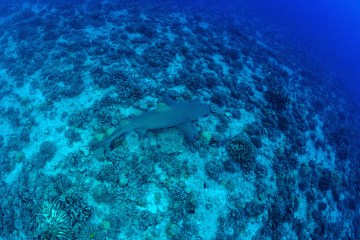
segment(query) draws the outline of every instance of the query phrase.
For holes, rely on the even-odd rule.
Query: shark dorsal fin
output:
[[[163,100],[166,104],[170,106],[176,104],[176,101],[173,99],[167,94],[163,94],[162,99],[163,97]]]
[[[170,108],[169,105],[166,104],[162,102],[158,103],[156,110],[156,111],[160,112],[161,111],[165,111],[169,109]]]

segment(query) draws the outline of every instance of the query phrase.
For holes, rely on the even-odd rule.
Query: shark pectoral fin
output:
[[[191,122],[186,122],[184,123],[176,126],[176,127],[183,132],[186,138],[191,142],[193,142],[195,139],[195,133],[192,127]]]
[[[140,138],[144,136],[147,130],[146,128],[138,128],[140,129],[136,129],[135,131],[139,136]]]

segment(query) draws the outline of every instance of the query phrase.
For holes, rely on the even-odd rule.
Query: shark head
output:
[[[210,113],[210,109],[208,105],[198,102],[193,102],[189,107],[189,111],[191,111],[190,117],[191,115],[191,120],[195,120]]]

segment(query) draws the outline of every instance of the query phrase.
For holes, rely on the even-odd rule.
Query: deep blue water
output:
[[[313,55],[319,61],[324,64],[328,71],[334,72],[343,83],[349,93],[356,102],[360,105],[360,2],[353,0],[330,0],[308,1],[275,0],[273,1],[259,0],[249,1],[246,0],[242,1],[235,1],[227,7],[231,10],[230,6],[234,4],[235,8],[239,9],[243,8],[248,9],[248,13],[260,18],[263,24],[273,25],[282,31],[286,30],[288,40],[295,44],[299,44],[302,50],[309,54]]]
[[[244,14],[258,19],[261,24],[271,26],[272,30],[280,32],[284,35],[283,43],[295,46],[305,53],[317,63],[313,67],[320,68],[335,75],[346,89],[348,94],[354,102],[360,105],[360,2],[353,0],[344,1],[338,0],[301,1],[281,0],[268,1],[264,0],[248,0],[228,1],[225,3],[222,1],[184,1],[183,4],[192,5],[196,3],[204,9],[211,9],[208,14],[220,14],[224,21],[230,16],[233,18],[244,18]]]

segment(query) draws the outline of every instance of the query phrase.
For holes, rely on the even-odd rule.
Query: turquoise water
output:
[[[266,23],[264,15],[255,15],[246,8],[217,2],[141,1],[5,1],[0,8],[0,128],[0,163],[2,199],[0,203],[0,239],[260,239],[360,239],[359,196],[359,106],[349,94],[349,87],[315,52],[307,51],[284,26],[280,27],[274,21]]]

